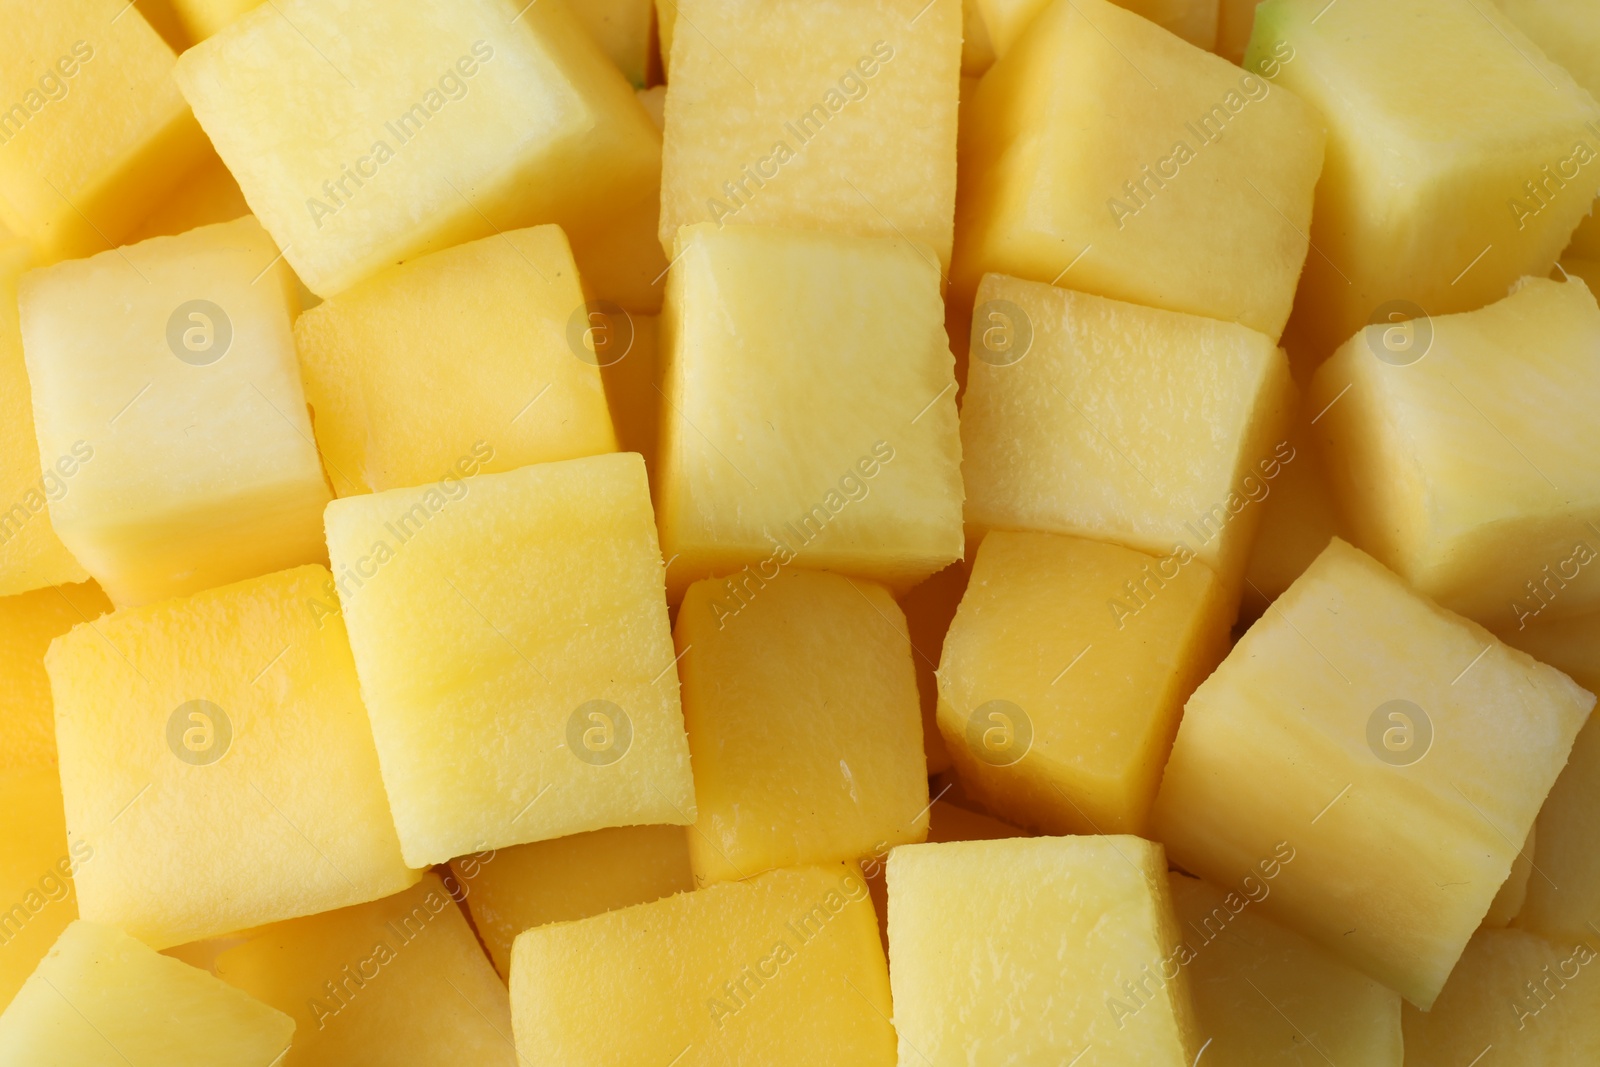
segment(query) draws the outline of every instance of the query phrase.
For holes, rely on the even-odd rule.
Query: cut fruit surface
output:
[[[55,768],[57,764],[54,715],[48,674],[43,661],[53,639],[112,610],[110,603],[94,583],[40,589],[16,596],[0,598],[0,694],[0,772],[29,767]]]
[[[81,842],[70,848],[63,816],[60,778],[52,765],[0,770],[0,810],[6,818],[6,835],[0,843],[0,898],[7,902],[7,910],[0,914],[0,1012],[8,1005],[65,928],[78,916],[72,876],[76,867],[93,859],[93,849]]]
[[[1201,49],[1212,50],[1217,41],[1219,12],[1217,0],[1115,0],[1118,6],[1142,16]],[[996,57],[1002,56],[1014,47],[1040,12],[1049,6],[1050,0],[974,0],[981,13]],[[1237,63],[1238,56],[1224,56]]]
[[[923,737],[929,775],[938,774],[950,768],[950,756],[937,726],[937,706],[938,694],[936,673],[947,633],[968,583],[968,571],[965,563],[956,563],[933,575],[900,598],[899,604],[906,617],[907,629],[913,651],[913,660],[922,711]]]

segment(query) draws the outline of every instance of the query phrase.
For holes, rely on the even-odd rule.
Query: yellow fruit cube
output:
[[[1291,407],[1288,363],[1271,339],[1245,327],[1106,299],[992,274],[979,289],[961,426],[967,521],[975,535],[990,529],[1030,529],[1114,541],[1163,557],[1198,560],[1217,572],[1235,597],[1265,499],[1293,452],[1283,437]]]
[[[1217,43],[1219,13],[1217,0],[1115,0],[1118,6],[1142,16],[1199,48],[1211,51]],[[983,18],[996,58],[1002,56],[1012,49],[1040,12],[1049,6],[1049,0],[976,0],[976,5]],[[1236,57],[1227,57],[1236,62]]]
[[[114,248],[205,154],[205,138],[171,79],[174,53],[142,17],[122,17],[130,5],[123,0],[54,0],[43,8],[26,0],[3,0],[0,17],[9,29],[0,51],[0,195],[0,223],[36,244],[44,263]]]
[[[993,63],[995,54],[979,4],[979,0],[962,0],[961,5],[962,42],[960,71],[963,78],[981,76]]]
[[[1177,864],[1220,885],[1232,885],[1284,842],[1298,854],[1279,876],[1262,911],[1427,1010],[1501,886],[1595,699],[1563,674],[1503,645],[1485,630],[1426,601],[1372,559],[1336,538],[1196,691],[1186,707],[1154,811],[1154,830]]]
[[[1269,0],[1258,7],[1245,67],[1275,73],[1275,84],[1305,99],[1327,129],[1327,165],[1317,189],[1309,236],[1313,246],[1296,304],[1296,328],[1320,354],[1329,352],[1367,324],[1467,311],[1499,299],[1519,277],[1547,273],[1600,186],[1600,106],[1517,29],[1494,5],[1444,0],[1344,0],[1330,9],[1325,0]]]
[[[93,858],[93,849],[84,842],[68,843],[59,778],[54,766],[46,765],[0,770],[0,810],[6,814],[6,832],[0,843],[0,912],[0,1011],[4,1010],[68,924],[78,917],[72,878],[75,868]]]
[[[256,8],[180,57],[176,81],[266,227],[312,292],[327,298],[384,267],[466,241],[543,222],[558,222],[575,235],[606,223],[610,207],[642,200],[659,175],[659,137],[628,84],[562,4],[531,4],[518,14],[500,0],[423,0],[398,6],[378,0],[281,0]]]
[[[944,328],[937,269],[923,251],[902,241],[704,224],[682,232],[662,320],[663,393],[659,523],[674,598],[694,580],[743,570],[740,582],[760,583],[791,564],[882,581],[901,593],[962,555],[960,449],[952,358]]]
[[[20,297],[21,322],[40,456],[66,476],[65,458],[77,461],[69,491],[50,503],[51,519],[60,538],[119,606],[133,606],[324,559],[320,515],[330,496],[312,437],[294,351],[291,321],[298,307],[291,274],[255,218],[248,217],[54,266],[23,276]]]
[[[543,926],[525,932],[515,942],[510,983],[517,1051],[524,1067],[612,1067],[623,1064],[670,1064],[674,1067],[719,1067],[736,1062],[778,1067],[848,1064],[852,1067],[892,1067],[896,1063],[888,975],[865,882],[857,872],[838,866],[775,871],[746,882],[726,883],[577,921]]]
[[[694,889],[685,827],[668,825],[615,827],[458,858],[450,863],[478,934],[502,978],[510,978],[513,941],[525,930],[551,923],[573,921]]]
[[[46,659],[53,692],[67,825],[73,844],[91,846],[95,857],[76,874],[82,915],[117,925],[158,949],[369,900],[407,888],[419,878],[401,860],[343,623],[337,616],[319,617],[314,605],[331,579],[327,569],[313,565],[141,608],[120,611],[57,639]]]
[[[591,305],[591,336],[600,366],[607,402],[620,451],[640,453],[651,475],[655,473],[661,398],[658,351],[659,347],[659,320],[657,316],[634,314]]]
[[[1180,962],[1187,968],[1198,1030],[1210,1041],[1201,1061],[1216,1066],[1307,1063],[1307,1045],[1320,1061],[1369,1067],[1401,1067],[1405,1060],[1401,1028],[1401,999],[1395,992],[1329,956],[1297,934],[1262,916],[1254,905],[1272,893],[1271,880],[1252,876],[1239,888],[1225,891],[1199,879],[1176,873],[1169,875],[1171,894],[1184,939]]]
[[[698,883],[749,878],[770,869],[858,859],[886,847],[925,839],[929,804],[917,689],[904,617],[886,589],[819,572],[788,571],[758,589],[713,578],[691,586],[679,612],[675,631],[699,817],[688,843]]]
[[[911,642],[922,714],[923,737],[928,773],[934,775],[946,771],[951,765],[949,753],[937,728],[937,668],[946,636],[968,583],[968,571],[964,563],[955,563],[930,577],[901,598],[900,606],[906,617],[908,635]]]
[[[969,301],[983,273],[998,272],[1137,303],[1242,323],[1276,340],[1287,320],[1307,246],[1313,192],[1322,163],[1322,134],[1310,109],[1267,79],[1209,55],[1106,0],[1052,0],[983,79],[973,104],[971,137],[964,139],[952,299]]]
[[[404,855],[415,867],[444,862],[456,856],[619,825],[694,823],[695,804],[664,593],[662,564],[642,460],[636,455],[615,453],[336,501],[327,508],[327,543]]]
[[[202,226],[232,221],[250,214],[250,210],[236,181],[214,151],[208,151],[206,156],[157,208],[135,229],[126,242],[132,244],[160,236],[174,236]]]
[[[0,1060],[9,1064],[67,1065],[160,1064],[164,1067],[269,1067],[281,1063],[296,1028],[292,1019],[189,965],[165,957],[112,926],[80,921],[69,926],[4,1014],[0,1016]]]
[[[1019,825],[1054,833],[1143,833],[1184,702],[1226,650],[1229,608],[1216,576],[1201,562],[1156,557],[1115,545],[1047,534],[996,532],[984,538],[969,585],[947,636],[939,669],[939,726],[960,778],[976,801]]]
[[[189,39],[196,44],[203,41],[261,4],[262,0],[171,0],[179,22]]]
[[[946,267],[950,261],[956,180],[955,154],[962,25],[960,0],[679,0],[677,18],[695,31],[674,34],[663,149],[661,243],[671,254],[679,228],[698,223],[756,225],[908,240],[926,248]]]
[[[1436,602],[1501,633],[1535,620],[1600,610],[1600,469],[1594,462],[1600,431],[1591,413],[1600,399],[1600,364],[1592,357],[1600,341],[1600,308],[1583,282],[1527,279],[1514,294],[1482,310],[1389,327],[1371,326],[1344,345],[1315,375],[1310,407],[1326,411],[1318,423],[1334,487],[1359,544]]]
[[[1510,874],[1497,892],[1481,925],[1485,927],[1504,927],[1510,925],[1518,916],[1525,904],[1529,882],[1533,872],[1537,833],[1537,822],[1521,846],[1514,860]],[[1580,730],[1579,741],[1584,736]],[[1574,751],[1578,747],[1575,740]]]
[[[565,4],[606,55],[635,87],[641,88],[646,86],[653,14],[652,0],[565,0]]]
[[[111,604],[93,583],[41,589],[17,596],[0,598],[0,692],[6,695],[0,703],[0,772],[33,767],[53,768],[57,765],[54,715],[49,680],[43,662],[52,640],[80,623],[90,622],[111,610]]]
[[[900,1063],[948,1067],[978,1063],[1065,1064],[1076,1058],[1088,1063],[1191,1067],[1199,1050],[1184,970],[1165,966],[1177,951],[1181,936],[1170,898],[1162,846],[1133,836],[1018,839],[906,846],[891,851],[888,861],[889,927],[895,1024],[900,1044]]]
[[[596,353],[584,340],[587,331],[585,302],[569,246],[559,227],[545,226],[488,237],[388,268],[301,315],[293,332],[320,449],[339,496],[428,484],[446,476],[510,469],[616,450]]]
[[[447,1063],[486,1067],[516,1067],[517,1059],[511,1040],[508,992],[484,956],[446,881],[431,873],[410,890],[373,902],[251,930],[242,943],[218,953],[214,967],[221,980],[294,1019],[296,1038],[281,1067],[347,1067],[352,1064],[383,1064],[392,1067],[427,1067]]]

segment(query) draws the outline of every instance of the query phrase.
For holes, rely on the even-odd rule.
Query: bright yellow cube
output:
[[[294,334],[318,442],[336,492],[341,496],[428,484],[447,476],[514,468],[616,450],[595,348],[587,340],[587,313],[571,251],[559,226],[543,226],[489,237],[388,268],[303,314],[295,323]]]
[[[142,17],[127,17],[127,0],[54,0],[43,7],[28,0],[3,0],[0,19],[8,28],[0,57],[0,223],[33,242],[45,263],[114,248],[205,154],[206,140],[172,80],[174,53]]]
[[[855,860],[886,847],[925,839],[928,822],[927,773],[921,735],[920,708],[904,616],[883,587],[823,572],[787,571],[758,587],[710,578],[691,587],[680,608],[675,631],[699,817],[688,843],[698,883],[748,878],[771,869]]]
[[[409,890],[373,902],[251,930],[242,944],[224,950],[215,958],[216,973],[224,982],[294,1019],[296,1038],[281,1067],[339,1067],[367,1063],[399,1067],[431,1067],[443,1063],[488,1067],[517,1067],[517,1058],[511,1042],[508,992],[489,963],[451,892],[452,884],[431,873]]]
[[[736,1062],[781,1067],[848,1064],[852,1067],[895,1067],[896,1057],[887,970],[866,885],[858,872],[836,866],[775,871],[746,882],[726,883],[577,921],[537,927],[520,935],[514,947],[510,986],[517,1051],[523,1067],[615,1067],[622,1064],[670,1064],[674,1067],[719,1067]]]
[[[1130,836],[1058,837],[915,845],[893,849],[888,858],[889,929],[894,1005],[901,1064],[956,1067],[974,1064],[1068,1064],[1076,1057],[1087,1063],[1191,1067],[1200,1049],[1184,970],[1167,964],[1176,955],[1182,936],[1172,907],[1162,846]]]
[[[662,320],[663,398],[658,480],[662,545],[670,560],[667,585],[676,598],[693,580],[740,571],[742,581],[763,581],[787,565],[842,572],[883,582],[901,593],[962,555],[960,451],[952,357],[945,333],[937,267],[923,249],[895,240],[704,224],[682,231]]]
[[[976,536],[989,529],[1027,529],[1108,540],[1164,557],[1194,558],[1216,571],[1235,597],[1265,499],[1293,453],[1284,436],[1292,408],[1288,362],[1269,337],[1237,325],[1139,306],[993,274],[979,288],[961,425],[967,524]]]
[[[294,350],[291,322],[299,304],[292,277],[272,241],[252,216],[56,265],[24,276],[20,296],[21,324],[41,461],[70,476],[70,490],[49,503],[51,518],[61,539],[119,607],[138,605],[325,559],[319,517],[330,496],[314,444]]]
[[[423,0],[398,6],[379,0],[276,0],[246,14],[180,57],[176,81],[264,224],[311,291],[326,298],[393,263],[474,239],[539,223],[556,222],[575,235],[607,224],[611,208],[641,201],[658,180],[660,140],[630,86],[562,4],[531,4],[518,14],[500,0]]]
[[[1276,339],[1284,329],[1307,250],[1313,193],[1322,162],[1322,133],[1310,108],[1266,79],[1205,53],[1107,0],[1054,0],[984,77],[974,101],[971,137],[964,138],[952,299],[969,301],[983,273],[998,272],[1155,307],[1241,323]]]
[[[0,1019],[0,1060],[6,1063],[94,1067],[118,1064],[160,1064],[164,1067],[272,1067],[281,1063],[296,1028],[292,1019],[189,965],[161,955],[113,926],[77,921],[69,926]]]
[[[663,151],[661,243],[671,253],[680,227],[696,224],[769,226],[908,240],[928,249],[942,267],[950,262],[955,204],[955,155],[962,30],[961,0],[678,0],[676,17],[694,30],[673,35]]]
[[[1178,865],[1219,885],[1235,885],[1259,861],[1285,846],[1295,851],[1262,911],[1427,1010],[1499,891],[1596,698],[1559,672],[1503,645],[1479,626],[1435,606],[1364,554],[1336,538],[1189,699],[1154,809],[1154,830]]]
[[[93,583],[39,589],[25,594],[0,599],[0,693],[6,694],[0,704],[0,772],[33,767],[54,768],[57,764],[54,714],[49,681],[43,662],[52,640],[81,623],[91,622],[112,609],[111,604]]]
[[[0,811],[6,815],[6,833],[0,841],[0,897],[5,903],[0,914],[0,1011],[4,1010],[68,924],[78,917],[72,877],[75,868],[93,859],[93,848],[81,841],[69,845],[63,816],[60,779],[53,765],[0,769]]]
[[[304,567],[150,606],[120,611],[57,639],[46,659],[52,686],[67,825],[74,846],[92,847],[94,858],[76,873],[81,912],[87,919],[116,925],[158,949],[386,896],[414,884],[419,876],[401,858],[342,619],[314,610],[332,580],[325,567]]]
[[[450,863],[477,932],[502,978],[510,978],[513,941],[525,930],[555,922],[567,922],[655,900],[694,888],[686,829],[679,825],[615,827],[458,858]]]
[[[336,581],[404,855],[418,867],[470,853],[621,825],[694,823],[695,805],[664,593],[662,565],[642,459],[634,454],[615,453],[334,501],[327,510],[327,532]]]
[[[968,583],[968,571],[964,563],[955,563],[933,575],[899,599],[900,606],[906,617],[907,631],[912,647],[922,713],[923,737],[928,772],[931,776],[945,771],[951,766],[949,753],[937,728],[937,669],[945,638]]]

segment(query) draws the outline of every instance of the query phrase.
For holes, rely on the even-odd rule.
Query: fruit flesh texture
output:
[[[965,304],[985,273],[995,272],[1060,285],[1121,300],[1242,323],[1275,339],[1283,332],[1306,251],[1313,192],[1322,160],[1322,135],[1308,107],[1264,78],[1202,52],[1106,0],[1055,0],[983,78],[972,106],[972,135],[964,138],[951,299]]]
[[[544,226],[496,235],[389,268],[301,315],[293,330],[319,445],[337,494],[345,496],[437,482],[458,460],[489,452],[476,469],[491,472],[616,450],[616,445],[595,352],[582,344],[585,302],[569,246],[559,227]]]
[[[625,1063],[667,1063],[680,1056],[677,1067],[710,1067],[730,1063],[758,1063],[772,1067],[807,1067],[818,1062],[888,1067],[896,1063],[888,975],[867,890],[858,873],[836,866],[775,871],[746,882],[726,883],[574,922],[542,926],[520,935],[513,951],[511,986],[513,1022],[519,1056],[529,1067],[605,1067]]]
[[[1297,300],[1295,328],[1321,352],[1332,351],[1392,302],[1404,302],[1406,317],[1468,311],[1499,299],[1520,276],[1547,273],[1600,187],[1600,134],[1588,126],[1600,119],[1600,107],[1491,5],[1465,5],[1446,0],[1359,0],[1324,11],[1320,0],[1271,0],[1259,6],[1245,65],[1250,69],[1277,56],[1277,83],[1306,99],[1328,130],[1327,162],[1318,186],[1310,233],[1314,247]],[[1578,142],[1586,144],[1586,163],[1571,162]],[[1540,199],[1528,191],[1549,180]]]
[[[911,642],[922,713],[923,739],[928,773],[935,776],[951,767],[949,752],[937,727],[937,670],[946,635],[968,583],[968,570],[964,563],[958,562],[947,567],[920,584],[900,599],[900,606],[906,617],[907,631]]]
[[[1291,406],[1288,364],[1269,338],[1245,327],[1126,303],[991,274],[978,290],[973,349],[961,422],[967,525],[974,536],[988,529],[1030,529],[1113,541],[1160,556],[1191,554],[1214,570],[1236,598],[1262,506],[1290,451],[1282,441]]]
[[[1199,1032],[1212,1041],[1202,1060],[1216,1067],[1265,1067],[1306,1064],[1308,1044],[1314,1052],[1310,1058],[1375,1067],[1402,1067],[1401,998],[1391,990],[1332,958],[1300,936],[1260,915],[1252,901],[1271,891],[1271,883],[1258,877],[1238,889],[1224,890],[1196,878],[1173,872],[1170,876],[1171,893],[1189,959],[1189,980]]]
[[[511,1044],[508,993],[483,954],[447,883],[431,872],[413,888],[378,901],[252,930],[244,943],[221,952],[215,962],[218,978],[294,1019],[296,1039],[281,1067],[354,1067],[359,1066],[426,1067],[446,1061],[480,1067],[514,1067],[518,1059]]]
[[[1336,539],[1190,697],[1156,803],[1153,827],[1177,864],[1220,885],[1234,884],[1284,841],[1295,851],[1261,909],[1268,915],[1427,1010],[1510,872],[1513,861],[1595,700],[1563,674],[1497,642],[1487,631],[1426,601],[1365,554]]]
[[[0,52],[0,99],[6,109],[0,121],[0,223],[34,243],[44,263],[114,248],[204,155],[205,138],[171,80],[174,53],[142,18],[118,18],[125,5],[115,0],[59,0],[41,8],[24,0],[8,0],[0,6],[0,19],[10,28]]]
[[[1131,836],[1021,839],[905,846],[889,853],[889,924],[895,1016],[903,1063],[918,1062],[940,1067],[977,1063],[1065,1063],[1091,1049],[1085,1063],[1190,1066],[1199,1049],[1185,973],[1149,983],[1141,1009],[1119,1020],[1106,1003],[1124,980],[1141,981],[1175,950],[1180,937],[1168,890],[1165,860],[1160,846]]]
[[[0,899],[7,910],[0,912],[0,1012],[8,1005],[65,928],[78,916],[71,874],[78,865],[92,859],[92,852],[69,850],[59,778],[52,764],[0,770],[0,811],[5,812],[7,831],[0,848]]]
[[[69,926],[0,1020],[0,1060],[10,1063],[81,1065],[159,1063],[169,1067],[271,1067],[288,1047],[296,1027],[289,1017],[229,987],[199,969],[162,956],[115,927],[79,921]]]
[[[55,768],[57,764],[54,716],[49,679],[42,661],[52,641],[78,624],[91,621],[112,610],[110,602],[93,582],[37,590],[0,600],[0,693],[6,694],[0,704],[0,773],[26,768]]]
[[[749,569],[769,577],[775,564],[836,571],[878,581],[901,593],[962,555],[960,452],[952,358],[944,331],[938,272],[925,251],[899,241],[749,227],[700,225],[683,230],[662,319],[663,390],[658,519],[670,567],[667,585],[675,600],[693,580]]]
[[[501,977],[510,979],[513,941],[525,930],[551,923],[578,920],[694,889],[686,828],[678,826],[630,826],[610,828],[458,858],[450,863],[457,882],[463,889],[475,928]]]
[[[712,578],[694,585],[684,599],[675,631],[699,818],[688,839],[697,883],[749,878],[766,870],[852,860],[927,836],[928,793],[916,683],[904,617],[883,587],[820,572],[790,571],[739,598],[734,587]]]
[[[998,532],[988,534],[978,552],[971,581],[951,626],[940,663],[938,725],[964,786],[986,807],[1023,826],[1051,833],[1143,833],[1184,702],[1225,651],[1229,621],[1224,595],[1214,574],[1198,560],[1163,571],[1157,558],[1119,546],[1046,534]]]
[[[508,24],[502,4],[491,0],[427,0],[398,10],[375,0],[286,0],[257,8],[182,56],[175,72],[179,85],[259,216],[311,290],[327,298],[386,265],[480,237],[544,222],[558,222],[574,237],[607,224],[610,207],[643,200],[659,174],[659,137],[623,77],[561,5],[536,4]]]
[[[907,239],[930,250],[941,270],[949,265],[955,200],[955,154],[962,17],[960,0],[769,0],[765,3],[679,0],[680,18],[699,31],[674,34],[663,149],[661,243],[671,255],[680,226],[706,223],[823,230],[858,236]]]
[[[1216,0],[1119,0],[1118,5],[1153,22],[1201,49],[1212,50],[1217,43],[1219,14]],[[995,55],[1000,57],[1010,50],[1040,12],[1049,6],[1049,0],[976,0],[976,5],[988,28]],[[1226,57],[1236,61],[1238,57]]]
[[[1525,618],[1583,614],[1600,608],[1600,533],[1600,472],[1592,462],[1600,437],[1590,413],[1600,393],[1600,372],[1591,355],[1600,338],[1600,309],[1583,282],[1527,279],[1513,295],[1479,311],[1431,319],[1431,348],[1417,361],[1397,366],[1391,360],[1410,360],[1429,335],[1423,331],[1407,339],[1374,326],[1349,341],[1316,373],[1310,406],[1332,405],[1318,424],[1336,493],[1360,544],[1434,600],[1499,632],[1514,628]],[[1391,356],[1385,338],[1403,346]]]
[[[120,611],[56,640],[45,660],[52,684],[67,825],[73,846],[87,845],[95,856],[76,873],[80,910],[87,919],[115,924],[159,949],[385,896],[413,884],[420,876],[402,863],[342,620],[336,615],[318,619],[310,607],[331,577],[323,567],[305,567],[138,609]]]
[[[620,825],[694,822],[694,798],[663,590],[663,570],[641,458],[614,453],[471,478],[453,485],[343,498],[329,506],[326,526],[342,604],[404,854],[416,866],[445,862],[458,855]]]
[[[291,274],[257,221],[250,217],[65,263],[26,275],[21,282],[21,318],[41,464],[76,466],[69,491],[51,503],[51,517],[60,538],[119,606],[134,606],[324,559],[319,516],[330,496],[311,436],[290,326],[298,305]]]

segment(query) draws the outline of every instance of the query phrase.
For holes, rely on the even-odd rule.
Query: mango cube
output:
[[[0,54],[0,190],[0,224],[33,242],[45,262],[113,249],[204,155],[205,138],[171,78],[175,60],[172,50],[141,17],[122,17],[131,5],[122,0],[55,0],[44,8],[24,0],[4,0],[0,15],[8,30]]]
[[[69,846],[63,814],[60,781],[55,768],[47,764],[33,767],[0,770],[0,810],[6,817],[6,833],[0,841],[0,896],[6,910],[0,912],[0,1011],[4,1010],[69,923],[78,917],[72,878],[75,868],[93,858],[92,848],[82,841]]]
[[[1561,673],[1503,645],[1485,630],[1426,601],[1369,557],[1336,538],[1195,692],[1186,708],[1154,809],[1154,830],[1177,864],[1220,885],[1232,885],[1285,841],[1296,852],[1261,908],[1269,915],[1427,1011],[1503,883],[1595,699]]]
[[[664,593],[663,570],[642,459],[614,453],[335,501],[327,510],[328,545],[403,853],[414,867],[444,862],[455,856],[619,825],[693,823],[695,806]]]
[[[530,464],[613,451],[616,447],[596,354],[582,341],[590,326],[570,248],[559,227],[545,226],[490,237],[391,267],[301,315],[293,329],[322,455],[339,496],[427,484],[465,460],[477,471],[505,471]]]
[[[979,288],[961,426],[967,524],[976,535],[993,528],[1034,530],[1107,540],[1172,559],[1196,559],[1218,573],[1235,597],[1265,498],[1294,452],[1284,439],[1291,405],[1288,363],[1269,338],[1245,327],[1130,304],[993,274]]]
[[[281,0],[258,7],[183,54],[175,70],[178,84],[265,226],[311,291],[326,298],[395,262],[506,230],[555,221],[575,235],[603,224],[609,208],[642,200],[658,179],[660,139],[627,83],[562,4],[539,4],[509,13],[501,0],[427,0],[398,7],[380,0]]]
[[[260,224],[248,217],[64,263],[24,276],[20,292],[22,332],[42,466],[77,461],[69,490],[49,504],[56,533],[118,606],[134,606],[324,559],[319,516],[330,496],[312,438],[294,351],[291,323],[298,305],[292,276]]]
[[[192,42],[198,43],[210,37],[251,10],[261,5],[262,0],[170,0],[180,25]]]
[[[81,911],[86,919],[114,924],[158,949],[390,895],[418,880],[401,858],[344,627],[338,616],[319,618],[313,607],[332,579],[325,568],[313,565],[109,616],[57,639],[45,661],[52,685],[67,826],[73,845],[91,848],[95,856],[76,873]]]
[[[511,1040],[508,992],[490,966],[445,881],[430,872],[417,886],[382,900],[252,930],[243,943],[219,953],[214,965],[221,980],[294,1019],[296,1038],[281,1067],[340,1067],[360,1063],[380,1063],[397,1067],[427,1067],[444,1062],[483,1067],[515,1067],[517,1059]]]
[[[515,943],[510,981],[514,1030],[520,1062],[527,1067],[612,1067],[619,1064],[671,1064],[675,1067],[714,1067],[734,1063],[759,1063],[766,1067],[808,1067],[815,1064],[892,1067],[896,1060],[888,975],[866,886],[858,872],[836,866],[773,871],[746,882],[725,883],[573,922],[546,925],[524,932]]]
[[[1401,999],[1395,992],[1329,956],[1297,934],[1260,915],[1253,904],[1271,893],[1271,881],[1254,876],[1237,889],[1223,890],[1199,879],[1175,873],[1170,875],[1171,894],[1182,931],[1191,992],[1199,1031],[1212,1041],[1202,1061],[1224,1067],[1305,1062],[1308,1047],[1329,1062],[1378,1067],[1402,1067],[1405,1059],[1401,1027]]]
[[[710,578],[691,587],[679,612],[675,634],[680,651],[684,714],[694,766],[698,820],[688,841],[698,883],[747,878],[770,869],[858,859],[889,846],[922,840],[926,836],[929,804],[917,689],[904,617],[888,592],[879,586],[825,573],[796,571],[781,574],[758,590]]]
[[[126,243],[137,243],[157,236],[174,236],[202,226],[232,221],[250,214],[250,209],[235,179],[214,151],[208,151],[206,156],[154,211],[150,212],[129,237]]]
[[[1336,493],[1359,544],[1436,602],[1502,633],[1534,621],[1600,610],[1600,469],[1594,462],[1600,434],[1591,413],[1600,399],[1600,366],[1592,356],[1600,341],[1600,308],[1582,280],[1529,279],[1511,296],[1480,310],[1398,327],[1370,327],[1350,340],[1316,373],[1310,407],[1325,411],[1318,424]]]
[[[963,562],[949,566],[921,583],[900,599],[900,606],[905,615],[911,645],[922,713],[923,737],[928,773],[935,776],[951,767],[950,756],[937,727],[938,686],[936,673],[945,639],[968,583],[968,570]]]
[[[682,231],[662,319],[663,394],[658,516],[664,550],[673,561],[667,581],[675,599],[693,580],[743,570],[741,581],[762,582],[789,564],[877,579],[901,593],[962,555],[960,451],[952,357],[944,331],[938,272],[923,252],[903,241],[704,224]]]
[[[269,1067],[281,1063],[296,1028],[291,1018],[228,986],[193,966],[165,957],[112,926],[80,921],[70,925],[0,1019],[0,1061],[17,1064],[99,1065],[160,1063],[165,1067]]]
[[[1370,323],[1391,326],[1405,320],[1471,310],[1499,299],[1519,277],[1547,273],[1600,189],[1600,105],[1527,39],[1494,5],[1444,0],[1344,0],[1329,9],[1325,0],[1269,0],[1259,6],[1244,66],[1276,73],[1275,84],[1305,99],[1327,130],[1327,164],[1318,186],[1309,234],[1313,247],[1296,305],[1294,329],[1324,354]]]
[[[0,772],[33,767],[55,768],[57,763],[54,714],[49,679],[43,661],[52,641],[80,623],[90,622],[113,609],[103,593],[93,583],[36,590],[19,596],[0,598],[0,691],[6,694],[0,714]]]
[[[902,846],[890,852],[888,861],[889,929],[895,1019],[901,1062],[947,1067],[977,1063],[1070,1063],[1075,1056],[1090,1062],[1190,1067],[1199,1051],[1184,970],[1167,966],[1179,949],[1181,936],[1168,891],[1166,864],[1160,845],[1129,836],[1018,839]]]
[[[606,55],[635,87],[642,89],[647,83],[653,14],[652,0],[565,0],[566,5]]]
[[[1267,79],[1201,51],[1107,0],[1054,0],[984,77],[973,103],[971,136],[964,139],[952,280],[956,299],[969,300],[984,273],[1002,273],[1136,303],[1240,323],[1277,340],[1287,320],[1307,247],[1313,192],[1322,163],[1322,134],[1310,109]]]

